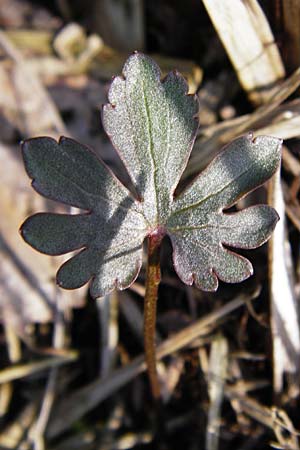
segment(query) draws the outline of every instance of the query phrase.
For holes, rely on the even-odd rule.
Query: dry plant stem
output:
[[[160,248],[163,235],[158,232],[153,232],[148,238],[148,262],[146,280],[146,289],[144,301],[144,343],[146,364],[153,397],[155,400],[159,400],[160,396],[160,390],[157,372],[156,361],[155,338],[156,316],[156,310],[159,284],[161,279],[160,262]]]

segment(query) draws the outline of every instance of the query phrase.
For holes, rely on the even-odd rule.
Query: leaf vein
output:
[[[51,164],[47,165],[51,165],[54,170],[64,179],[77,188],[84,194],[88,197],[91,197],[95,199],[100,199],[105,202],[116,206],[120,209],[121,209],[127,212],[131,212],[140,215],[142,215],[145,220],[146,220],[145,216],[144,215],[141,211],[137,211],[136,209],[132,209],[124,207],[117,201],[115,201],[111,199],[109,199],[104,196],[100,194],[95,194],[90,192],[86,190],[81,186],[77,183],[65,175],[65,174],[58,170],[56,166]],[[128,197],[132,198],[129,192],[128,193]],[[86,209],[88,210],[90,208],[83,208],[81,209]],[[134,198],[133,201],[134,203]]]
[[[156,221],[158,221],[158,201],[157,180],[157,166],[155,161],[154,152],[152,129],[150,117],[150,112],[148,102],[145,93],[144,84],[142,81],[142,91],[146,114],[147,124],[148,133],[149,137],[149,153],[152,161],[153,167],[154,188],[156,203],[155,208],[156,206]]]
[[[251,170],[252,165],[250,168],[244,171],[238,176],[236,177],[223,187],[219,190],[208,195],[207,196],[196,203],[190,205],[178,210],[175,210],[172,214],[172,215],[179,214],[181,213],[197,207],[204,203],[206,201],[216,196],[221,193],[228,188],[235,182],[242,177]],[[184,193],[183,196],[184,198]]]

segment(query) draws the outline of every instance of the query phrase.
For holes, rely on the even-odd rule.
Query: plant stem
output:
[[[160,389],[157,372],[156,361],[155,339],[156,321],[156,310],[159,284],[161,279],[160,262],[160,249],[163,236],[161,233],[157,232],[148,236],[148,261],[146,279],[146,289],[144,303],[144,340],[145,356],[150,384],[153,397],[155,400],[159,400],[160,396]]]

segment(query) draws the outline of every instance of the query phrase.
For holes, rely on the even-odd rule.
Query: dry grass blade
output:
[[[45,445],[44,434],[55,398],[59,370],[57,366],[51,368],[48,378],[44,394],[37,419],[30,428],[28,435],[29,440],[33,445],[35,450],[45,450]],[[63,314],[57,308],[55,316],[53,339],[53,345],[54,349],[60,350],[65,347],[66,335]]]
[[[20,340],[16,334],[14,329],[10,324],[6,323],[4,326],[5,332],[5,336],[8,348],[8,352],[9,358],[12,363],[14,363],[18,362],[21,358],[21,344]]]
[[[33,193],[21,163],[20,149],[0,144],[0,207],[1,211],[0,232],[0,321],[7,324],[18,335],[26,338],[25,328],[27,324],[48,322],[52,320],[58,295],[54,281],[55,273],[55,258],[62,260],[62,257],[45,258],[42,254],[36,253],[23,243],[17,230],[29,211],[33,212],[38,208],[44,208],[45,204],[41,197]],[[72,306],[78,307],[84,303],[83,291],[79,292],[60,291],[60,307],[66,311]]]
[[[50,438],[55,437],[69,428],[71,424],[77,420],[101,402],[107,398],[146,369],[144,357],[141,356],[136,358],[129,364],[123,368],[118,369],[105,379],[96,381],[82,388],[57,405],[56,410],[56,415],[50,421],[47,434]],[[246,303],[246,302],[255,297],[256,293],[252,295],[242,295],[228,303],[214,312],[199,320],[194,324],[184,329],[165,341],[157,347],[157,360],[161,359],[185,347],[202,334],[204,330],[207,331],[207,327],[215,326],[219,320]]]
[[[283,163],[283,167],[290,172],[295,177],[300,177],[300,163],[298,159],[294,156],[293,155],[286,146],[283,146],[282,153]]]
[[[35,255],[20,245],[20,237],[17,232],[22,219],[31,211],[35,209],[34,205],[38,200],[25,192],[28,182],[21,166],[19,150],[1,144],[0,149],[1,168],[1,204],[2,216],[0,232],[1,271],[0,288],[1,294],[0,307],[3,321],[12,324],[19,334],[23,334],[25,324],[29,322],[43,322],[51,319],[54,306],[54,286],[53,282],[54,268],[52,262],[44,263],[39,255]],[[0,80],[6,82],[2,87],[0,98],[0,106],[5,117],[21,134],[26,136],[46,133],[55,136],[63,134],[68,134],[63,122],[51,98],[38,78],[28,67],[26,60],[8,38],[4,31],[0,31],[0,48],[9,61],[9,65],[5,60],[0,65]],[[67,309],[66,296],[63,302]],[[73,294],[73,298],[77,298],[77,294]]]
[[[235,138],[250,131],[255,131],[256,135],[262,134],[273,135],[280,138],[291,138],[299,136],[300,112],[300,104],[298,99],[280,106],[300,85],[300,67],[290,77],[285,80],[275,89],[271,98],[266,103],[250,114],[221,122],[215,125],[200,129],[200,135],[196,141],[190,161],[184,175],[184,179],[195,175],[204,168],[216,153],[226,144]]]
[[[278,106],[284,101],[299,87],[300,83],[300,67],[288,78],[280,83],[273,91],[267,102],[260,107],[252,114],[248,118],[245,122],[240,124],[235,130],[236,135],[240,134],[253,128],[257,128],[257,124],[264,120],[268,121],[268,115],[277,109]],[[225,139],[233,139],[229,131],[227,136],[225,136]],[[295,134],[296,137],[299,134]]]
[[[51,448],[51,450],[72,450],[76,449],[81,450],[92,450],[96,448],[99,450],[123,450],[136,448],[136,446],[140,446],[153,442],[153,437],[150,432],[144,431],[146,432],[128,433],[124,434],[111,440],[107,440],[102,438],[98,438],[92,433],[82,433],[78,435],[78,433],[74,436],[65,440],[56,446]]]
[[[7,414],[12,397],[13,393],[13,385],[11,382],[7,382],[0,385],[0,418],[2,418]]]
[[[294,374],[294,387],[299,391],[298,383],[300,350],[299,319],[296,297],[294,290],[292,261],[290,245],[287,240],[285,224],[285,207],[281,185],[279,170],[271,181],[270,198],[270,203],[278,212],[281,219],[277,225],[269,244],[269,252],[271,310],[271,319],[273,342],[273,364],[274,388],[277,393],[282,391],[284,373],[290,373]]]
[[[138,445],[146,444],[150,443],[153,439],[153,437],[150,432],[142,432],[138,433],[128,433],[122,436],[114,442],[107,446],[103,446],[99,447],[99,450],[122,450],[131,449]]]
[[[267,20],[259,4],[256,0],[224,0],[221,2],[217,0],[202,0],[230,58],[236,71],[238,77],[244,89],[248,94],[252,102],[256,104],[262,104],[269,98],[270,92],[275,83],[285,75],[284,69],[279,52]]]
[[[273,431],[280,444],[286,446],[283,448],[291,448],[296,450],[299,449],[298,440],[299,432],[294,427],[286,412],[281,409],[274,407],[268,407],[261,404],[252,398],[245,395],[241,395],[240,391],[234,387],[226,386],[225,391],[225,395],[233,404],[234,408],[247,415],[267,427]]]
[[[226,304],[224,306],[200,319],[194,323],[163,342],[157,349],[157,356],[159,359],[169,355],[183,348],[199,337],[203,332],[207,333],[207,328],[215,325],[216,323],[236,309],[257,297],[257,290],[250,294],[240,294],[237,298]]]
[[[115,361],[116,354],[116,350],[118,343],[119,336],[118,323],[118,292],[116,291],[101,298],[97,298],[97,305],[99,316],[99,321],[101,325],[101,367],[100,376],[103,377],[108,376],[111,371]]]
[[[68,134],[65,126],[52,100],[36,75],[30,70],[21,54],[11,42],[3,31],[0,31],[0,46],[5,53],[13,60],[13,65],[10,71],[10,79],[13,84],[13,88],[11,92],[12,97],[11,101],[15,106],[14,114],[9,113],[7,120],[14,120],[14,124],[21,132],[24,136],[32,136],[44,134],[50,134],[55,137]],[[7,111],[6,104],[2,105],[4,113]],[[3,65],[0,70],[5,71]]]
[[[168,365],[163,364],[161,360],[158,366],[158,373],[160,381],[161,388],[161,392],[163,403],[166,404],[171,399],[176,388],[178,384],[182,374],[184,371],[184,366],[185,362],[183,357],[179,356],[174,356],[168,363]]]
[[[52,54],[52,45],[53,35],[50,31],[46,30],[17,29],[10,29],[5,31],[5,33],[10,41],[21,51],[23,50],[32,52],[40,54]]]
[[[11,363],[16,363],[20,361],[22,355],[21,348],[21,343],[19,338],[16,334],[14,328],[8,323],[4,323],[4,328],[7,347],[7,352]],[[13,383],[7,382],[0,385],[0,419],[8,412],[10,404],[13,394]]]
[[[21,440],[33,421],[36,413],[37,407],[34,401],[27,405],[11,424],[5,427],[5,428],[0,435],[0,448],[5,450],[10,449],[18,449],[22,448],[19,445]]]
[[[292,198],[291,192],[290,189],[284,181],[282,181],[282,188],[284,196],[285,202],[285,210],[288,217],[291,221],[297,230],[300,232],[300,206],[298,201],[297,198]]]
[[[47,84],[53,84],[57,78],[72,75],[78,75],[91,72],[98,78],[110,81],[115,74],[121,72],[126,53],[119,52],[105,45],[100,37],[94,34],[87,36],[84,28],[76,23],[69,23],[57,33],[49,31],[32,30],[26,29],[5,31],[5,34],[20,52],[31,53],[39,56],[30,56],[26,61],[27,66]],[[164,75],[171,71],[175,68],[187,78],[189,86],[189,93],[195,93],[202,81],[203,71],[199,66],[187,59],[174,58],[163,56],[159,54],[154,54],[153,57],[157,62],[161,68]],[[57,53],[53,55],[53,47]]]
[[[26,364],[18,365],[7,368],[0,371],[0,383],[3,383],[21,378],[27,376],[29,376],[47,369],[60,366],[61,365],[69,363],[76,360],[77,356],[76,352],[72,351],[67,351],[64,357],[56,357],[46,358],[42,361],[34,362]]]
[[[285,63],[288,70],[292,70],[299,66],[300,62],[300,4],[298,0],[279,0],[277,7],[281,9],[281,13],[278,18],[280,22],[278,25],[282,32],[283,36],[289,37],[283,40],[281,52],[282,52]]]
[[[227,375],[228,359],[228,343],[225,337],[218,335],[212,342],[209,362],[208,379],[208,390],[210,402],[206,435],[206,450],[218,450],[219,444],[219,433],[221,409],[224,395],[224,386]]]
[[[256,134],[269,135],[279,137],[283,139],[288,139],[300,136],[299,135],[300,121],[300,115],[298,114],[294,116],[290,115],[289,117],[289,112],[287,112],[286,116],[282,116],[277,122],[273,123],[259,129]]]

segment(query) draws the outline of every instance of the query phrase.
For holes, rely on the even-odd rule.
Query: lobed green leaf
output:
[[[188,95],[186,82],[178,73],[172,72],[161,82],[159,67],[148,57],[137,52],[125,62],[122,76],[114,79],[109,92],[109,103],[103,107],[103,124],[127,169],[138,195],[136,200],[104,164],[86,147],[69,138],[61,138],[59,142],[46,137],[27,140],[22,147],[26,170],[33,181],[33,187],[44,196],[83,209],[87,213],[77,215],[37,214],[26,220],[21,229],[24,239],[37,250],[51,255],[65,253],[76,250],[81,250],[61,267],[57,275],[59,285],[73,290],[91,280],[91,292],[93,296],[105,295],[114,288],[124,289],[130,285],[138,274],[142,261],[142,248],[145,237],[156,231],[169,235],[173,246],[173,259],[177,273],[184,282],[206,290],[217,290],[218,279],[228,282],[240,282],[253,273],[251,262],[225,247],[254,248],[264,243],[270,236],[278,219],[277,213],[267,205],[259,205],[231,215],[223,211],[271,177],[280,164],[281,140],[263,135],[253,140],[251,135],[241,137],[229,144],[180,196],[174,199],[174,192],[188,160],[196,134],[198,103],[196,97]]]
[[[149,221],[154,225],[164,221],[173,199],[173,194],[188,160],[195,137],[198,126],[196,115],[198,111],[198,102],[196,96],[187,95],[188,87],[182,76],[175,72],[170,73],[161,83],[159,67],[147,56],[136,53],[129,58],[125,64],[123,71],[123,77],[116,77],[112,83],[108,96],[110,104],[103,106],[103,125],[113,144],[118,151],[128,171],[140,197],[146,205],[145,214]]]

